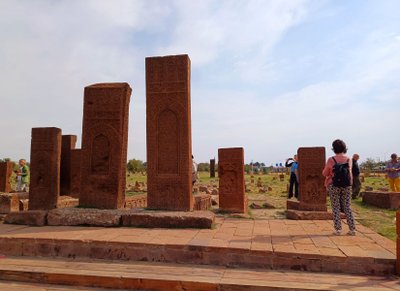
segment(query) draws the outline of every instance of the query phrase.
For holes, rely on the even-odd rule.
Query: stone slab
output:
[[[68,196],[60,196],[57,203],[57,208],[67,208],[74,207],[79,205],[79,199],[77,198],[72,197]]]
[[[190,76],[190,60],[188,55],[177,55],[175,56],[153,57],[146,58],[146,109],[147,131],[147,151],[148,209],[182,211],[193,211],[192,186],[192,158],[191,115]]]
[[[70,196],[75,198],[79,198],[80,189],[81,185],[81,149],[73,149],[70,154],[71,164],[71,189]]]
[[[42,226],[46,225],[47,215],[48,211],[44,210],[29,210],[27,211],[11,212],[5,217],[4,222],[8,224],[30,225],[31,226]]]
[[[141,227],[152,228],[211,228],[215,218],[215,214],[210,211],[180,212],[167,211],[157,212],[153,212],[148,211],[144,212],[134,213],[122,215],[122,225],[125,226]]]
[[[332,220],[333,218],[332,212],[322,211],[310,211],[298,210],[288,209],[286,212],[286,216],[288,219],[297,220]],[[345,220],[346,217],[344,213],[341,213],[341,218]]]
[[[31,150],[30,167],[29,206],[29,210],[48,210],[56,208],[60,190],[60,169],[61,147],[61,129],[53,127],[47,127],[45,128],[32,128]]]
[[[67,195],[67,196],[71,195],[72,181],[72,172],[71,165],[72,167],[71,153],[73,149],[75,149],[77,139],[77,135],[62,135],[61,157],[60,164],[61,162],[60,169],[60,195]]]
[[[316,291],[327,290],[336,291],[340,290],[357,291],[390,291],[399,290],[400,279],[395,277],[370,276],[334,274],[312,273],[284,270],[276,271],[277,270],[242,268],[231,268],[223,266],[189,265],[158,262],[122,262],[106,260],[101,261],[76,259],[71,260],[47,258],[13,257],[8,257],[1,260],[0,271],[0,289],[11,291],[65,291],[69,290],[92,291],[101,291],[93,286],[105,288],[101,290],[144,290],[162,291],[169,290],[204,291],[231,291],[235,290],[264,291]]]
[[[325,179],[322,174],[323,169],[325,165],[325,147],[299,147],[297,154],[298,158],[299,188],[299,203],[298,210],[317,211],[327,211],[326,200],[327,202],[327,192],[324,183]]]
[[[211,209],[212,204],[211,199],[211,195],[209,194],[196,194],[198,195],[194,195],[194,210],[207,210]]]
[[[244,165],[244,148],[222,148],[218,150],[218,164],[219,186],[219,209],[224,212],[247,213],[245,194]]]
[[[0,196],[0,212],[1,214],[5,214],[10,212],[19,211],[19,200],[18,196],[13,194],[14,193],[1,193]]]
[[[135,195],[130,197],[126,197],[125,200],[125,209],[139,208],[143,208],[147,207],[147,194],[141,194],[139,195]]]
[[[210,178],[215,178],[215,157],[214,159],[210,159]]]
[[[361,192],[362,200],[363,202],[367,204],[386,209],[400,209],[400,193],[398,192],[385,192],[371,191]]]
[[[80,205],[87,207],[92,207],[104,209],[115,209],[124,207],[126,180],[126,167],[127,155],[129,112],[129,104],[132,90],[128,83],[103,83],[85,87],[84,98],[84,109],[82,134],[81,167]]]
[[[13,171],[14,165],[14,163],[12,162],[0,162],[0,192],[8,193],[12,190],[11,187],[10,179]]]
[[[95,226],[119,226],[121,219],[121,213],[116,210],[87,209],[81,208],[61,208],[49,211],[47,219],[48,225],[55,226],[61,226],[59,225],[70,226],[84,225]]]

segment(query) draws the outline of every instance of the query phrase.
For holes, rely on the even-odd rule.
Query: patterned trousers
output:
[[[351,194],[352,188],[351,186],[344,188],[334,187],[333,185],[329,185],[327,189],[330,197],[332,210],[333,212],[333,217],[334,227],[336,231],[341,231],[342,227],[341,225],[340,212],[340,205],[342,205],[345,213],[347,222],[350,230],[353,231],[355,230],[355,224],[354,219],[351,208]]]

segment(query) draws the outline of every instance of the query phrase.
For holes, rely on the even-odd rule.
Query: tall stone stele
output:
[[[127,147],[128,139],[128,127],[129,105],[132,90],[128,83],[102,83],[85,87],[84,96],[84,105],[82,137],[81,162],[81,184],[79,198],[79,202],[81,206],[92,207],[104,209],[115,209],[124,207],[125,198],[126,176]]]
[[[247,213],[247,201],[245,195],[244,163],[244,148],[223,148],[218,150],[218,164],[219,186],[219,208],[221,211],[242,213]]]
[[[325,164],[325,147],[300,147],[297,152],[298,162],[299,186],[299,201],[288,200],[287,205],[288,209],[311,211],[327,211],[327,192],[324,183],[325,179],[322,174]]]
[[[11,186],[10,179],[13,171],[14,165],[14,163],[12,162],[7,161],[5,162],[0,162],[0,192],[9,193],[11,190]]]
[[[61,159],[60,174],[60,195],[71,195],[72,171],[72,152],[75,148],[77,137],[76,135],[62,135]]]
[[[191,145],[191,110],[190,87],[190,60],[188,55],[179,55],[175,56],[155,57],[146,57],[146,66],[147,146],[148,208],[157,209],[187,211],[193,210],[192,184],[191,178],[192,172]]]
[[[210,159],[210,178],[215,178],[215,157],[214,159]]]
[[[32,128],[31,150],[30,165],[29,203],[28,206],[29,210],[50,210],[56,208],[60,191],[60,170],[61,148],[61,129],[53,127],[49,127],[45,128]]]

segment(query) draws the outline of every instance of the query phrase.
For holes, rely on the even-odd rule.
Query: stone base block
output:
[[[0,213],[2,214],[6,214],[12,212],[19,211],[19,201],[18,196],[11,193],[1,193],[0,196]]]
[[[316,204],[304,203],[303,201],[295,200],[289,200],[288,198],[287,203],[287,209],[299,210],[304,211],[317,211],[326,212],[327,210],[326,202],[325,204]]]
[[[65,208],[74,207],[79,205],[79,199],[71,197],[72,196],[59,196],[57,203],[57,207],[60,208]]]
[[[361,192],[362,200],[363,202],[367,204],[386,209],[400,209],[400,193],[398,192],[385,192],[371,191],[367,191],[362,193]]]
[[[183,212],[165,211],[152,212],[154,211],[145,211],[141,212],[126,214],[122,214],[122,225],[125,226],[141,227],[154,228],[211,228],[215,218],[215,214],[213,212],[207,211]]]
[[[125,209],[139,208],[143,208],[147,207],[147,194],[142,194],[140,195],[136,195],[128,197],[125,197]]]
[[[211,195],[209,194],[197,194],[199,195],[194,195],[194,210],[209,210],[211,207]]]
[[[83,208],[61,208],[59,209],[54,209],[49,211],[48,216],[48,225],[59,226],[59,225],[70,226],[82,225],[99,226],[120,226],[121,214],[118,210],[85,209]]]
[[[333,219],[332,214],[333,216],[332,212],[322,211],[306,211],[289,209],[286,212],[286,216],[288,219],[297,220],[331,220]],[[345,220],[346,217],[344,213],[341,213],[341,218]]]
[[[48,211],[44,210],[28,210],[30,211],[12,212],[10,213],[5,217],[4,222],[10,224],[30,225],[35,226],[42,226],[46,225],[47,215]]]

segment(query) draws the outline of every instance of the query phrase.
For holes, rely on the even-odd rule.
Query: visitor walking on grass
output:
[[[397,154],[393,153],[391,156],[391,160],[387,165],[385,171],[387,172],[390,188],[392,192],[400,192],[400,161],[397,160]]]
[[[295,191],[294,195],[297,200],[299,195],[298,188],[299,185],[298,180],[299,182],[298,175],[298,168],[297,155],[294,155],[293,160],[292,158],[288,158],[286,161],[285,165],[286,167],[290,167],[290,183],[289,188],[288,199],[291,199],[293,196],[293,185],[294,187],[294,191]]]
[[[340,215],[340,205],[343,206],[349,228],[348,235],[356,235],[355,223],[351,208],[352,175],[352,160],[346,155],[347,149],[345,142],[339,139],[332,142],[332,149],[336,155],[329,158],[322,173],[326,177],[325,181],[325,185],[329,194],[333,213],[333,219],[335,232],[333,233],[336,235],[340,235],[342,230]]]
[[[352,199],[356,199],[359,195],[361,188],[360,171],[358,163],[359,157],[359,155],[357,154],[353,154],[352,163],[352,173],[353,177],[352,192]]]

